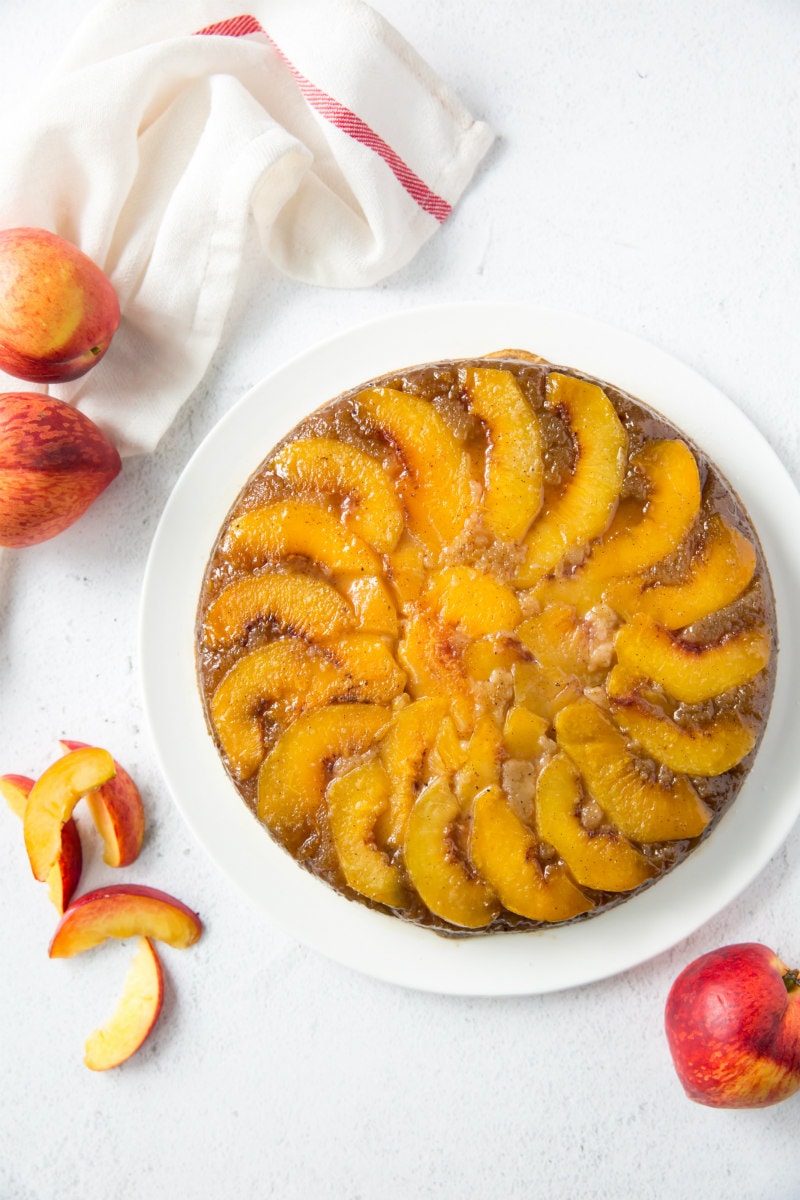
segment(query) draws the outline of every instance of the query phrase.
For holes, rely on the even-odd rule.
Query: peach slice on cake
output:
[[[448,711],[446,700],[435,697],[426,697],[407,704],[396,713],[381,741],[380,758],[391,784],[388,807],[379,824],[381,842],[395,849],[402,847],[409,815],[424,777],[427,761],[439,738],[442,725]]]
[[[139,855],[143,843],[145,828],[145,817],[139,790],[128,772],[115,760],[115,776],[99,788],[87,794],[86,802],[95,825],[103,840],[105,864],[116,868],[130,865]],[[66,753],[87,747],[87,743],[66,739],[60,739],[60,745]]]
[[[547,670],[534,660],[518,662],[513,668],[514,701],[545,721],[550,726],[556,713],[579,697],[582,691],[580,683],[573,677],[551,670]]]
[[[272,624],[316,642],[338,635],[352,628],[355,622],[352,607],[336,588],[326,580],[299,572],[267,569],[257,574],[242,577],[225,587],[208,607],[203,622],[203,641],[212,648],[234,643],[246,637],[252,626]]]
[[[476,875],[458,842],[459,826],[464,823],[460,803],[444,779],[433,780],[419,795],[408,820],[405,850],[405,864],[412,883],[431,912],[453,925],[466,928],[481,928],[489,924],[499,911],[497,898],[487,884]]]
[[[405,608],[418,602],[427,579],[426,555],[423,543],[408,532],[400,540],[397,546],[387,557],[387,577],[401,607]]]
[[[566,483],[551,496],[546,496],[544,506],[525,541],[525,557],[516,574],[516,583],[523,588],[532,587],[561,563],[569,551],[579,548],[605,531],[615,512],[624,478],[628,441],[627,434],[607,396],[596,384],[552,372],[547,378],[546,407],[565,415],[575,447],[575,460],[572,472]]]
[[[468,745],[465,762],[455,776],[455,791],[463,806],[467,808],[479,792],[490,784],[499,783],[501,764],[506,755],[501,731],[489,713],[483,713],[478,718]]]
[[[210,715],[220,743],[237,778],[246,780],[257,770],[265,755],[264,718],[270,718],[283,726],[301,713],[318,709],[335,701],[388,702],[403,689],[404,675],[384,640],[371,634],[346,634],[331,645],[316,647],[296,638],[282,638],[258,648],[237,661],[220,682],[211,699]]]
[[[714,777],[724,773],[743,760],[755,746],[755,737],[748,726],[736,712],[724,712],[702,722],[679,724],[650,704],[639,693],[640,678],[618,664],[611,672],[605,687],[611,702],[611,713],[617,725],[633,738],[647,755],[675,772],[702,777]]]
[[[84,1063],[90,1070],[99,1071],[110,1069],[122,1064],[141,1048],[151,1032],[161,1011],[163,1000],[163,971],[155,948],[147,937],[140,937],[123,986],[123,990],[114,1014],[105,1024],[94,1031],[86,1041]]]
[[[245,512],[231,522],[222,544],[222,550],[235,566],[251,569],[292,556],[300,556],[321,564],[331,573],[378,574],[382,568],[380,557],[369,544],[344,526],[338,515],[313,502],[297,499],[271,503]]]
[[[475,640],[465,647],[463,653],[463,663],[466,674],[475,681],[488,681],[496,671],[510,671],[517,662],[531,659],[531,654],[517,641],[516,632],[512,637],[502,634],[496,637],[489,635]]]
[[[743,593],[752,580],[756,566],[756,553],[753,544],[715,513],[708,521],[702,545],[693,557],[686,578],[678,583],[649,582],[635,577],[614,583],[607,593],[607,602],[627,620],[632,620],[639,611],[669,630],[681,629],[729,605]]]
[[[405,907],[408,899],[401,872],[376,842],[375,829],[379,818],[389,807],[393,783],[378,759],[371,760],[332,780],[326,794],[331,830],[339,861],[347,883],[353,890],[391,908]]]
[[[541,509],[543,497],[543,464],[541,438],[538,419],[512,374],[505,370],[485,368],[467,368],[465,377],[470,410],[479,418],[486,431],[487,447],[485,458],[483,513],[485,525],[499,539],[513,542],[522,539]]]
[[[540,613],[522,622],[515,631],[515,636],[532,654],[536,661],[545,668],[568,676],[573,674],[587,683],[598,682],[605,673],[612,655],[612,640],[608,635],[607,650],[607,662],[603,645],[598,645],[594,623],[579,618],[573,606],[562,604],[552,604]]]
[[[392,717],[389,709],[375,704],[341,703],[332,704],[301,716],[284,731],[260,767],[258,779],[258,816],[292,853],[298,852],[323,802],[332,766],[338,759],[363,753],[369,749]]]
[[[59,913],[63,913],[76,889],[82,872],[82,847],[79,832],[74,820],[71,816],[63,825],[61,831],[61,843],[56,860],[47,877],[48,895]],[[0,776],[0,793],[6,800],[10,808],[19,818],[23,819],[28,796],[35,783],[32,778],[16,774]]]
[[[473,567],[464,564],[446,568],[433,574],[423,595],[423,602],[437,613],[440,620],[456,627],[471,640],[493,634],[510,633],[520,621],[521,614],[519,602],[513,590],[491,576]]]
[[[408,674],[407,689],[414,699],[430,696],[440,697],[447,702],[459,733],[464,734],[471,728],[475,707],[474,698],[464,668],[462,657],[464,638],[454,628],[438,621],[434,615],[424,610],[416,610],[408,614],[404,633],[399,642],[398,655],[401,664]]]
[[[290,482],[302,493],[335,497],[341,504],[341,516],[344,523],[380,553],[388,553],[394,549],[404,529],[405,520],[402,506],[390,478],[379,461],[355,446],[332,438],[311,437],[294,441],[281,448],[271,461],[271,465],[282,478]]]
[[[100,888],[81,896],[67,908],[57,927],[49,948],[50,958],[71,957],[90,949],[109,938],[124,939],[139,935],[164,942],[176,948],[186,948],[198,940],[202,931],[202,924],[198,915],[180,901],[161,890],[134,884],[121,884]]]
[[[450,427],[434,407],[419,397],[387,387],[365,389],[355,400],[356,417],[367,429],[380,432],[401,460],[403,470],[397,482],[411,529],[434,549],[453,541],[463,529],[471,504],[469,460]]]
[[[766,667],[770,659],[771,639],[766,626],[758,625],[725,635],[718,642],[705,644],[685,639],[670,632],[643,614],[639,614],[631,622],[620,629],[616,637],[616,649],[619,662],[633,673],[653,681],[675,700],[690,704],[701,703],[747,683]]]
[[[655,873],[645,858],[619,831],[602,822],[602,815],[590,800],[587,805],[579,774],[566,755],[559,753],[550,758],[541,771],[537,781],[535,806],[537,827],[541,837],[553,847],[566,864],[572,876],[579,885],[602,891],[627,892],[639,887]]]
[[[113,758],[106,750],[90,747],[72,751],[52,763],[35,782],[28,797],[24,813],[24,834],[26,847],[34,877],[41,881],[46,880],[60,853],[62,842],[62,830],[80,799],[114,777],[116,769]]]
[[[549,727],[549,722],[522,705],[514,704],[508,709],[503,726],[503,743],[506,751],[512,757],[522,759],[531,759],[537,756],[539,740],[545,736]]]
[[[555,718],[556,741],[576,765],[591,796],[606,814],[612,824],[626,836],[640,843],[698,837],[709,823],[712,815],[686,778],[678,774],[670,786],[642,774],[624,736],[596,704],[584,697],[563,709]]]
[[[568,920],[591,909],[594,903],[578,889],[562,865],[554,864],[543,871],[536,854],[537,836],[515,813],[501,788],[493,784],[477,794],[474,803],[470,844],[470,856],[479,873],[488,883],[508,910],[533,920],[552,922]]]

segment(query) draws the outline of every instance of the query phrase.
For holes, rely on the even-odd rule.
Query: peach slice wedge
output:
[[[155,888],[132,884],[120,884],[99,888],[74,900],[62,916],[50,944],[49,953],[51,958],[71,957],[97,946],[109,938],[124,939],[139,935],[161,941],[175,948],[185,948],[195,943],[201,935],[202,925],[199,916],[179,900]]]
[[[446,568],[433,574],[422,598],[424,603],[437,612],[439,620],[456,627],[469,638],[475,639],[492,634],[510,633],[519,623],[521,616],[520,606],[514,591],[489,575],[471,566],[462,564]]]
[[[332,834],[340,865],[348,885],[358,893],[391,908],[401,908],[407,904],[408,898],[400,870],[375,842],[375,822],[389,806],[392,782],[378,759],[373,759],[332,780],[326,793]]]
[[[466,858],[458,852],[455,839],[456,827],[462,819],[460,803],[444,779],[439,778],[433,781],[420,793],[409,817],[405,849],[406,868],[417,891],[431,912],[454,925],[465,928],[481,928],[489,924],[499,911],[497,898],[487,883],[477,876]]]
[[[565,754],[555,754],[544,766],[537,780],[536,801],[536,824],[541,837],[554,847],[579,885],[603,891],[626,892],[637,888],[655,873],[644,857],[619,831],[609,827],[586,828],[581,819],[584,797],[579,774]]]
[[[251,568],[297,555],[324,565],[332,574],[345,573],[378,574],[382,568],[381,560],[375,550],[353,532],[346,529],[338,515],[311,501],[289,500],[275,502],[245,512],[233,521],[226,532],[222,549],[236,566]]]
[[[396,850],[404,845],[408,817],[425,777],[428,760],[438,740],[448,709],[445,699],[431,696],[414,701],[397,711],[381,741],[380,760],[391,782],[389,801],[385,811],[379,818],[378,829],[381,841]]]
[[[124,983],[122,993],[114,1014],[103,1026],[95,1030],[86,1041],[84,1063],[92,1071],[102,1071],[119,1066],[139,1050],[150,1034],[161,1011],[163,1000],[163,972],[155,948],[147,937],[140,937]]]
[[[530,919],[551,922],[567,920],[590,910],[594,903],[579,890],[563,866],[555,864],[545,872],[536,858],[537,835],[516,815],[500,786],[492,785],[479,793],[474,802],[470,849],[470,856],[479,873],[488,883],[507,909]]]
[[[600,387],[586,381],[555,373],[548,375],[545,403],[548,408],[565,415],[576,449],[574,468],[564,487],[545,499],[544,506],[525,540],[525,558],[517,572],[516,583],[524,588],[533,586],[560,564],[568,552],[601,535],[610,523],[616,509],[624,477],[628,442],[627,434],[610,401]]]
[[[139,790],[128,772],[115,760],[116,776],[86,796],[86,802],[95,825],[103,840],[104,846],[104,863],[115,868],[128,866],[138,857],[143,843],[145,828],[145,817]],[[60,739],[60,745],[66,753],[81,749],[89,748],[86,743],[67,739]]]
[[[483,511],[485,524],[497,538],[513,542],[522,539],[541,509],[543,497],[543,462],[540,430],[537,417],[511,373],[501,369],[469,368],[466,372],[466,385],[470,409],[480,420],[486,431],[487,445],[485,460]]]
[[[640,693],[639,686],[643,681],[618,664],[607,678],[606,688],[611,704],[611,712],[616,724],[632,738],[649,757],[678,773],[701,777],[714,777],[724,773],[743,760],[755,746],[755,738],[751,730],[736,712],[721,712],[709,720],[688,724],[679,724],[652,705]]]
[[[643,614],[639,614],[628,624],[623,626],[617,634],[615,643],[618,661],[632,672],[653,681],[675,700],[690,704],[702,703],[748,682],[768,665],[772,641],[767,627],[759,625],[726,635],[718,642],[705,644],[687,640],[668,631]]]
[[[71,816],[63,825],[61,831],[61,844],[56,860],[49,873],[46,881],[49,895],[59,914],[63,913],[76,889],[82,872],[82,847],[79,832],[74,820]],[[34,780],[29,777],[15,774],[0,776],[0,793],[6,800],[10,808],[19,818],[23,819],[28,796],[34,785]]]
[[[62,830],[80,799],[111,780],[117,771],[114,761],[108,751],[92,746],[71,751],[51,764],[35,782],[28,797],[24,813],[24,838],[33,874],[39,881],[45,881],[58,858],[62,843]]]

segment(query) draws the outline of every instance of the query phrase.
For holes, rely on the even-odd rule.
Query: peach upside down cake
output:
[[[235,786],[276,840],[302,864],[347,896],[448,934],[534,928],[596,914],[659,879],[706,835],[742,786],[767,720],[774,678],[775,618],[769,577],[755,531],[738,498],[707,457],[670,424],[620,390],[514,350],[492,357],[427,365],[392,375],[344,394],[302,421],[268,456],[240,493],[213,547],[200,600],[197,628],[198,677],[210,731]]]

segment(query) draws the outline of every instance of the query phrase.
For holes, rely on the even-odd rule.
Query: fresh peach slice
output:
[[[334,575],[345,573],[379,574],[383,568],[379,556],[369,544],[344,526],[338,515],[313,502],[301,500],[276,501],[245,512],[229,524],[221,549],[235,566],[250,569],[293,556],[301,556],[321,565]]]
[[[363,633],[384,634],[392,638],[397,638],[399,629],[397,608],[386,584],[382,578],[375,576],[352,576],[337,578],[337,585],[347,597],[355,613],[355,623]]]
[[[543,496],[543,466],[541,436],[537,417],[511,373],[503,370],[484,368],[467,368],[466,385],[471,411],[476,414],[485,428],[487,443],[484,486],[483,511],[485,524],[495,537],[509,542],[522,539],[541,509]]]
[[[510,633],[520,621],[520,607],[514,591],[491,576],[473,567],[464,564],[443,569],[433,574],[423,596],[423,602],[436,611],[440,620],[455,626],[469,638],[473,639],[492,634]]]
[[[602,891],[627,892],[639,887],[656,873],[645,858],[618,830],[592,822],[592,828],[587,827],[582,818],[585,802],[579,774],[566,755],[558,753],[543,766],[537,781],[536,800],[536,824],[541,837],[554,847],[579,885]],[[603,816],[593,811],[597,806],[592,803],[593,817]]]
[[[397,648],[399,661],[408,674],[407,689],[413,697],[437,696],[448,702],[459,733],[465,733],[471,726],[474,714],[474,700],[461,658],[463,638],[453,628],[440,623],[430,612],[418,611],[408,616],[404,633]]]
[[[678,774],[670,787],[641,774],[625,737],[591,700],[581,698],[561,711],[555,718],[555,730],[558,743],[576,765],[591,796],[621,833],[637,842],[667,841],[699,836],[707,826],[712,814],[685,778]]]
[[[203,620],[203,640],[208,647],[216,647],[231,644],[245,637],[252,626],[273,623],[283,630],[287,630],[316,642],[331,638],[352,628],[355,622],[352,608],[336,588],[326,580],[297,572],[266,569],[260,573],[239,578],[225,588],[209,605]]]
[[[123,991],[114,1014],[103,1026],[95,1030],[86,1041],[84,1063],[90,1069],[96,1071],[111,1069],[124,1063],[143,1045],[153,1028],[161,1011],[163,1000],[163,972],[155,948],[147,937],[140,937],[123,986]]]
[[[536,856],[537,836],[516,814],[499,786],[489,786],[475,797],[470,844],[470,856],[479,873],[494,890],[504,907],[515,913],[536,921],[555,922],[568,920],[591,909],[594,904],[575,885],[562,865],[554,864],[544,871]]]
[[[550,725],[556,713],[579,697],[582,691],[580,683],[574,678],[553,670],[547,670],[535,661],[518,662],[513,668],[514,698],[516,704],[526,708]]]
[[[59,914],[63,913],[76,889],[82,872],[82,847],[77,825],[71,816],[64,824],[61,831],[61,845],[56,860],[47,877],[48,893]],[[10,808],[19,818],[23,819],[28,796],[35,782],[30,777],[14,774],[0,776],[0,793],[6,800]]]
[[[633,673],[653,681],[675,700],[690,704],[701,703],[748,682],[768,665],[771,649],[770,633],[765,626],[759,625],[726,635],[718,642],[705,644],[683,639],[660,626],[643,614],[639,614],[631,622],[620,629],[616,637],[616,649],[619,662]]]
[[[404,676],[383,638],[361,633],[345,635],[328,647],[315,647],[297,638],[284,638],[260,647],[238,660],[218,685],[210,704],[211,719],[231,768],[239,779],[247,779],[257,770],[265,755],[263,721],[266,715],[285,725],[302,713],[318,709],[335,701],[388,702],[403,689]]]
[[[638,678],[619,664],[609,675],[606,685],[614,720],[642,749],[645,754],[676,772],[701,777],[713,777],[725,773],[747,756],[755,744],[755,738],[751,730],[738,714],[731,712],[718,714],[709,720],[688,725],[680,725],[652,706],[638,694]]]
[[[388,724],[391,714],[387,708],[372,704],[343,703],[330,705],[299,717],[280,737],[260,768],[258,779],[258,816],[292,853],[297,853],[323,802],[332,764],[339,758],[360,754],[368,750]]]
[[[756,568],[756,552],[751,542],[716,514],[709,519],[703,543],[692,560],[685,580],[674,584],[644,582],[637,578],[625,579],[613,584],[607,593],[608,603],[628,621],[640,611],[669,630],[681,629],[727,606],[739,597],[749,585]]]
[[[548,721],[521,705],[516,704],[509,707],[503,727],[503,743],[507,752],[512,758],[531,759],[538,756],[538,744],[549,728]]]
[[[474,873],[468,862],[458,850],[455,838],[456,828],[462,819],[461,806],[445,780],[437,779],[430,784],[420,793],[409,817],[405,850],[405,862],[408,873],[418,893],[431,912],[456,926],[467,928],[481,928],[489,924],[499,911],[497,899],[487,884]]]
[[[407,821],[424,777],[427,760],[439,738],[442,724],[448,712],[447,701],[436,697],[427,697],[412,702],[396,713],[381,742],[380,758],[391,784],[391,789],[388,807],[378,826],[380,842],[396,849],[404,844]]]
[[[104,862],[111,867],[122,867],[130,865],[139,855],[143,843],[145,828],[145,818],[140,793],[128,772],[115,760],[116,775],[108,782],[86,796],[86,802],[95,825],[104,842]],[[87,747],[86,743],[61,738],[60,745],[66,753]]]
[[[453,541],[463,529],[471,504],[469,462],[467,456],[444,419],[432,405],[415,395],[384,387],[365,389],[356,399],[356,418],[369,429],[379,431],[398,455],[404,467],[398,486],[413,531],[419,534],[423,541],[435,548]]]
[[[62,842],[62,829],[79,800],[114,777],[116,768],[112,757],[106,750],[91,747],[72,751],[57,760],[38,778],[29,794],[24,813],[24,834],[26,847],[34,876],[41,881],[46,880],[59,855]]]
[[[375,829],[379,817],[388,809],[393,785],[385,769],[376,758],[331,781],[326,793],[331,829],[340,865],[348,885],[356,892],[391,908],[406,907],[408,897],[400,870],[380,848],[376,842]]]
[[[81,896],[68,907],[58,925],[50,945],[49,953],[51,958],[71,957],[94,947],[109,938],[124,939],[139,935],[164,942],[176,948],[186,948],[198,940],[202,931],[202,924],[198,915],[181,902],[165,892],[149,887],[131,884],[121,884],[100,888]]]
[[[480,791],[489,785],[499,783],[501,763],[506,756],[501,732],[490,714],[484,712],[478,719],[468,745],[465,763],[455,776],[455,791],[465,810]]]
[[[601,388],[585,381],[553,372],[547,377],[546,407],[564,413],[577,451],[572,474],[564,487],[545,500],[545,505],[527,537],[525,558],[516,575],[518,587],[531,587],[560,564],[570,550],[579,548],[605,531],[616,509],[625,472],[628,441],[626,432],[613,406]]]
[[[335,497],[341,502],[341,514],[343,522],[380,553],[387,553],[394,549],[404,529],[404,513],[393,484],[380,462],[353,445],[326,437],[312,437],[288,443],[272,459],[272,465],[281,477],[286,479],[302,492]]]

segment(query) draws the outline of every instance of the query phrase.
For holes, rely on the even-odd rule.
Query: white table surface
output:
[[[59,735],[106,745],[140,782],[149,823],[145,849],[125,878],[164,887],[202,912],[206,934],[189,953],[165,950],[166,1006],[150,1043],[122,1069],[95,1076],[82,1066],[83,1039],[113,1008],[131,948],[118,942],[76,960],[47,960],[54,910],[28,873],[15,818],[0,810],[0,1200],[263,1197],[362,1200],[425,1197],[647,1198],[800,1196],[797,1139],[800,1098],[764,1111],[717,1112],[687,1102],[672,1071],[662,1030],[663,1003],[674,975],[695,955],[729,941],[764,941],[796,965],[800,959],[800,828],[740,898],[683,944],[620,976],[572,991],[515,1000],[445,998],[377,983],[296,944],[214,868],[172,804],[144,724],[137,657],[138,604],[146,556],[161,510],[189,455],[224,412],[257,380],[315,342],[374,315],[455,299],[520,300],[583,312],[641,335],[695,368],[734,399],[770,441],[797,482],[800,471],[800,417],[796,413],[800,357],[800,12],[794,0],[732,0],[726,5],[661,0],[492,0],[375,0],[377,5],[500,136],[454,215],[408,267],[372,290],[333,293],[290,283],[254,261],[243,278],[224,339],[210,370],[155,454],[133,461],[83,520],[53,542],[0,557],[0,770],[35,774],[54,758]],[[24,95],[44,77],[90,0],[4,0],[0,14],[0,103],[24,120]],[[84,817],[88,863],[83,889],[109,880]]]

